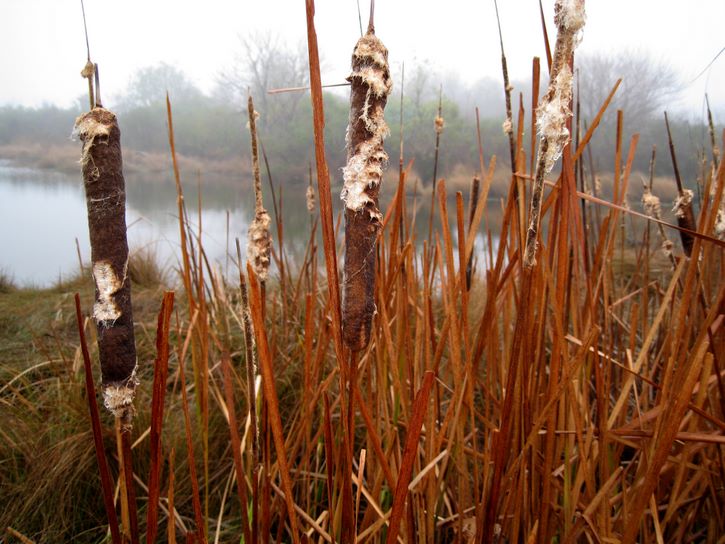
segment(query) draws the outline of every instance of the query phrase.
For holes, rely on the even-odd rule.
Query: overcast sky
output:
[[[206,92],[213,87],[217,74],[232,63],[239,46],[239,35],[268,30],[278,34],[292,47],[302,43],[306,35],[304,0],[196,0],[86,0],[91,56],[99,64],[104,102],[108,103],[124,89],[135,69],[163,61],[180,67]],[[725,0],[588,0],[581,52],[612,52],[633,49],[670,63],[684,81],[681,101],[670,108],[699,118],[703,111],[703,94],[707,91],[721,123],[725,114],[725,52],[699,79],[692,81],[725,45],[722,25],[725,20]],[[35,106],[50,102],[67,107],[88,88],[79,75],[86,58],[80,0],[0,0],[0,105],[17,104]],[[389,49],[393,77],[398,80],[401,63],[430,62],[441,73],[454,70],[468,83],[486,76],[500,78],[500,56],[493,0],[376,0],[376,32]],[[350,53],[359,33],[357,0],[316,0],[316,25],[320,49],[324,58],[323,83],[338,83],[348,74]],[[537,0],[498,0],[511,79],[526,79],[530,73],[532,56],[545,57]],[[543,0],[552,45],[555,38],[552,0]],[[368,0],[360,0],[364,22],[367,18]]]

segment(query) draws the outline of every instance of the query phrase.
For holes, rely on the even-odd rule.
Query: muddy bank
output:
[[[36,143],[24,143],[0,145],[0,159],[8,160],[17,166],[36,168],[72,174],[77,174],[80,170],[78,159],[77,143],[68,139],[67,143],[48,145]],[[237,157],[222,159],[177,155],[182,173],[188,176],[195,176],[199,171],[204,175],[213,174],[221,180],[227,175],[232,182],[243,173],[251,171],[249,161],[246,157]],[[171,159],[169,153],[147,152],[129,149],[124,154],[124,172],[131,174],[146,174],[167,173],[171,171]],[[144,179],[152,179],[151,175]]]

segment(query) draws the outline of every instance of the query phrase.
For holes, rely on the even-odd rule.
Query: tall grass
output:
[[[432,231],[430,243],[418,240],[407,169],[401,165],[396,193],[380,210],[373,287],[375,310],[367,344],[352,359],[343,340],[337,237],[323,137],[324,113],[312,0],[306,1],[319,206],[315,212],[304,257],[281,268],[282,251],[275,247],[264,294],[259,276],[239,258],[233,282],[205,257],[201,223],[191,226],[176,167],[181,287],[172,313],[167,295],[157,321],[146,297],[137,316],[139,347],[138,412],[131,443],[139,519],[138,538],[164,534],[172,542],[318,542],[715,542],[725,532],[722,447],[725,442],[723,242],[713,236],[725,186],[725,167],[714,164],[705,173],[689,258],[677,244],[670,262],[642,226],[657,225],[673,240],[683,228],[624,206],[638,135],[626,139],[621,111],[613,165],[615,194],[610,202],[584,191],[580,163],[618,84],[577,143],[563,139],[561,166],[549,180],[522,136],[534,119],[519,100],[518,116],[511,116],[515,164],[502,210],[489,209],[488,194],[497,161],[479,146],[480,167],[470,193],[450,194],[445,180],[437,180],[434,196],[442,227]],[[56,356],[48,366],[2,373],[1,472],[13,504],[0,515],[0,524],[37,541],[97,541],[107,538],[77,345],[66,322]],[[525,211],[536,179],[542,184],[535,265],[527,266],[524,234],[533,216]],[[51,500],[67,509],[70,501],[92,513],[93,523],[38,513],[36,505]],[[110,417],[102,413],[99,422],[111,479],[121,480]],[[492,233],[488,217],[502,212],[501,230]],[[169,136],[175,166],[172,108],[168,102]],[[473,253],[478,236],[488,240],[484,253]],[[627,241],[628,230],[642,236],[633,244]],[[67,493],[51,487],[66,479]],[[322,231],[322,257],[318,246],[317,225]],[[47,460],[35,452],[48,447]],[[79,329],[94,334],[82,320]]]

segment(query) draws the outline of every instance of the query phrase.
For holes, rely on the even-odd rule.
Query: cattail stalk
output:
[[[669,147],[678,191],[678,196],[675,201],[672,210],[676,217],[679,226],[692,231],[697,230],[692,203],[693,197],[693,191],[685,188],[682,183],[676,157],[674,144],[671,133],[667,113],[664,113],[666,127],[668,136]],[[690,257],[694,243],[694,238],[690,234],[681,230],[680,233],[681,240],[685,254]]]
[[[642,202],[645,213],[649,216],[661,221],[661,205],[659,197],[654,195],[649,184],[644,184],[644,190],[642,198]],[[663,226],[661,223],[657,223],[662,241],[661,246],[662,250],[666,257],[672,261],[674,266],[674,260],[672,252],[673,243],[667,236]]]
[[[389,132],[384,117],[384,108],[392,87],[388,64],[388,52],[384,45],[375,35],[372,23],[367,32],[356,44],[352,58],[352,72],[348,79],[351,84],[351,106],[346,139],[348,152],[347,164],[343,171],[344,183],[342,198],[345,203],[345,255],[342,312],[342,329],[344,342],[353,351],[361,351],[369,343],[372,318],[375,311],[374,294],[376,243],[382,222],[382,215],[378,208],[378,196],[383,174],[383,167],[388,158],[383,148],[383,140]]]
[[[445,122],[442,116],[442,84],[439,88],[439,96],[437,114],[434,120],[435,144],[432,184],[431,196],[428,231],[428,244],[430,245],[432,241],[433,223],[436,205],[435,204],[437,181],[437,176],[439,159],[440,139],[445,127]]]
[[[256,125],[256,119],[258,115],[254,108],[252,96],[249,94],[248,103],[249,127],[251,138],[252,159],[254,183],[255,203],[255,216],[249,227],[248,232],[247,258],[262,283],[266,282],[269,270],[272,241],[270,230],[271,219],[263,204]]]
[[[569,64],[574,50],[579,41],[578,35],[585,23],[584,0],[557,0],[555,7],[555,21],[558,32],[550,74],[549,86],[537,111],[537,127],[540,135],[540,139],[529,218],[525,249],[524,266],[528,269],[532,269],[536,262],[537,238],[540,224],[544,177],[552,168],[570,137],[567,122],[571,115],[570,103],[572,99],[572,74]]]
[[[128,274],[128,250],[125,215],[125,186],[123,174],[119,127],[115,115],[107,109],[96,107],[76,119],[74,131],[83,143],[81,162],[83,182],[85,187],[92,260],[92,269],[95,282],[95,301],[93,316],[97,329],[104,401],[106,407],[126,425],[130,424],[133,413],[132,403],[137,382],[136,371],[137,366],[131,302],[131,289]]]
[[[476,214],[480,189],[480,176],[474,176],[472,180],[469,199],[469,208],[468,212],[469,218],[468,224],[469,234]],[[472,256],[468,258],[466,265],[466,289],[470,291],[473,268],[473,259]]]
[[[310,170],[308,186],[306,190],[306,206],[309,213],[313,215],[315,211],[315,193],[312,181],[311,165],[309,169]]]

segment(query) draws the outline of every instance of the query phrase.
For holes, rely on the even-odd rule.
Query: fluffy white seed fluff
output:
[[[670,258],[672,255],[673,247],[674,245],[672,241],[667,238],[664,238],[662,242],[662,250],[665,256],[665,257]]]
[[[315,193],[313,188],[311,184],[307,186],[306,195],[306,205],[309,213],[313,213],[315,209]]]
[[[381,41],[373,33],[369,33],[360,38],[353,52],[354,57],[361,59],[366,58],[381,68],[386,69],[388,65],[386,54],[385,55],[386,50]]]
[[[122,315],[112,296],[121,289],[123,282],[115,273],[111,264],[107,261],[102,260],[94,263],[93,268],[93,274],[98,294],[98,298],[94,305],[93,316],[97,322],[114,322]]]
[[[561,155],[563,149],[569,138],[569,132],[566,126],[567,121],[572,113],[569,106],[572,96],[572,74],[568,64],[563,64],[553,83],[553,91],[551,99],[543,102],[537,111],[537,128],[541,137],[548,140],[548,146],[545,156],[545,172],[548,173]]]
[[[388,157],[383,148],[383,140],[389,133],[389,128],[385,121],[383,109],[379,104],[373,104],[371,98],[379,99],[389,95],[392,89],[392,82],[388,74],[388,66],[385,47],[374,34],[367,34],[358,41],[353,53],[355,58],[363,61],[363,66],[355,68],[348,79],[361,81],[368,89],[360,117],[370,135],[363,143],[359,144],[343,169],[343,188],[340,196],[349,210],[361,211],[372,201],[365,190],[377,187],[381,182],[383,173],[382,168]],[[381,216],[374,206],[367,207],[372,219],[381,220]],[[349,146],[351,126],[347,127],[346,140]]]
[[[270,228],[271,222],[271,218],[267,211],[262,208],[256,212],[255,217],[248,230],[247,259],[251,264],[260,281],[266,281],[270,264],[271,242]]]
[[[434,129],[437,135],[443,133],[445,125],[445,121],[443,117],[437,115],[434,121]]]
[[[672,210],[676,217],[682,218],[686,216],[685,210],[692,202],[694,196],[693,191],[688,189],[684,189],[682,193],[675,200]]]
[[[136,376],[136,368],[134,368],[132,374],[125,382],[106,385],[103,390],[104,405],[114,416],[126,419],[132,414],[128,412],[133,409],[133,402],[135,389],[139,382]]]
[[[512,121],[509,117],[503,122],[502,127],[503,133],[508,135],[513,133],[513,126]]]
[[[98,122],[90,111],[76,118],[71,136],[74,140],[79,138],[84,142],[80,161],[80,165],[85,166],[91,159],[90,150],[96,139],[101,136],[108,137],[110,134],[110,125]],[[91,177],[95,180],[100,176],[97,167],[91,173]]]
[[[718,211],[716,218],[716,222],[714,226],[714,230],[715,236],[721,240],[725,240],[725,207],[721,207]]]
[[[563,28],[570,32],[575,33],[579,32],[583,27],[586,22],[586,16],[584,6],[584,0],[557,0],[555,7],[555,21],[559,29]]]
[[[645,189],[642,199],[643,206],[646,214],[652,217],[659,219],[661,215],[661,206],[660,199],[649,191],[649,189]]]

